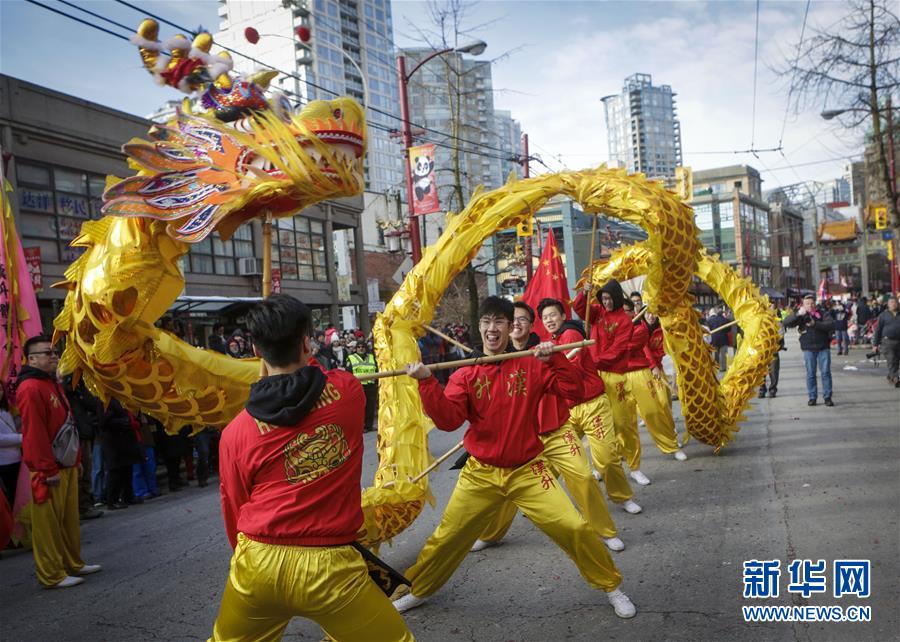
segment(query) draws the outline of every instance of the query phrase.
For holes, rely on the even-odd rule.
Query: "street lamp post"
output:
[[[397,56],[397,69],[398,75],[402,133],[404,165],[408,207],[409,231],[413,264],[418,263],[422,255],[422,251],[419,224],[414,211],[413,202],[413,187],[409,153],[409,149],[412,145],[412,139],[411,124],[409,119],[408,84],[410,79],[425,63],[438,56],[451,52],[468,53],[476,56],[481,54],[487,46],[483,41],[477,41],[463,47],[437,50],[425,57],[407,74],[406,67],[406,59],[404,55]]]

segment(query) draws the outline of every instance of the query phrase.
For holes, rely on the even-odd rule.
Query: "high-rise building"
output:
[[[293,75],[280,75],[273,82],[274,87],[285,91],[293,101],[303,103],[315,99],[331,99],[339,95],[349,95],[364,104],[364,88],[367,92],[368,151],[365,166],[367,190],[385,192],[401,188],[403,180],[402,152],[390,137],[388,129],[399,129],[398,89],[393,49],[392,21],[390,0],[219,0],[220,31],[213,36],[216,42],[262,61],[267,65]],[[235,55],[235,70],[245,73],[255,71],[260,65]],[[249,27],[255,29],[260,36],[257,44],[248,43],[244,30]],[[309,31],[308,43],[301,42],[295,32],[302,26]]]
[[[506,182],[504,171],[510,167],[505,158],[507,154],[495,150],[513,148],[510,132],[516,128],[515,121],[502,115],[498,120],[494,109],[491,67],[490,62],[471,60],[458,53],[448,53],[429,61],[411,77],[408,87],[410,114],[414,135],[417,124],[427,128],[424,138],[437,144],[435,159],[437,186],[442,209],[458,211],[460,207],[455,191],[454,167],[451,147],[454,143],[453,120],[458,123],[456,137],[460,150],[460,171],[464,205],[476,187],[481,184],[487,189],[497,188]],[[423,58],[432,53],[432,49],[410,48],[401,52],[408,58],[407,67],[412,68]],[[458,116],[453,113],[458,98],[460,103]]]
[[[512,170],[521,175],[521,165],[512,159],[521,157],[523,151],[522,140],[522,131],[520,123],[512,118],[511,112],[507,110],[495,110],[495,124],[498,144],[491,146],[502,148],[508,159],[501,161],[501,179],[506,180]]]
[[[700,240],[710,253],[718,253],[722,261],[732,266],[745,276],[750,276],[758,286],[772,286],[772,237],[780,232],[770,226],[770,205],[763,200],[760,173],[750,166],[738,165],[693,172],[694,195],[691,202],[700,234]]]
[[[634,74],[626,79],[621,93],[602,98],[607,128],[609,159],[622,164],[631,172],[640,172],[653,177],[674,177],[674,169],[682,163],[682,152],[680,122],[676,119],[675,94],[669,85],[653,86],[650,74]]]

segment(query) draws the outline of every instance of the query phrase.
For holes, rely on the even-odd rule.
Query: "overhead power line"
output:
[[[257,64],[274,70],[285,76],[295,79],[311,87],[336,97],[341,96],[339,92],[326,88],[296,74],[278,68],[235,49],[214,42],[214,44],[224,50]],[[419,128],[432,133],[448,137],[463,143],[501,153],[506,153],[506,151],[483,143],[464,139],[460,137],[409,121],[411,127]],[[116,2],[177,29],[188,32],[193,36],[197,35],[195,31],[154,14],[125,0],[116,0]],[[399,115],[368,105],[367,110],[386,116],[402,123],[403,119]]]
[[[505,154],[502,156],[488,153],[474,149],[459,147],[459,151],[466,154],[471,154],[502,161],[519,162],[518,157],[510,155],[504,150],[461,138],[441,131],[421,126],[411,122],[411,126],[426,131],[455,140],[461,143],[472,145]],[[25,0],[28,2],[59,15],[130,43],[130,37],[122,34],[117,33],[68,13],[54,8],[36,0]],[[247,55],[232,49],[219,45],[222,48],[264,66],[272,69],[286,76],[291,77],[335,96],[340,96],[341,94],[321,87],[312,82],[274,67]],[[59,0],[60,2],[133,33],[132,28],[64,0]],[[120,3],[176,28],[193,33],[192,31],[149,12],[144,11],[123,0],[116,0]],[[395,133],[396,129],[370,121],[366,123],[371,128],[390,133]],[[447,149],[456,149],[458,147],[441,141],[436,141],[417,136],[425,141]],[[282,92],[295,97],[302,104],[304,97],[294,92],[281,88]],[[384,111],[371,108],[372,110],[402,121],[399,117]]]

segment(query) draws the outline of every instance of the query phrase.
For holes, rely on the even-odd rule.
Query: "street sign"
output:
[[[503,280],[501,284],[503,288],[510,290],[514,290],[521,289],[525,287],[525,280],[520,278],[508,278]]]
[[[406,274],[411,271],[414,265],[410,257],[406,257],[399,267],[395,272],[392,277],[392,278],[398,285],[402,283],[405,278]]]

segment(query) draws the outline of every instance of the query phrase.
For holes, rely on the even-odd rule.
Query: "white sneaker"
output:
[[[45,588],[49,588],[53,589],[58,588],[66,588],[70,587],[75,586],[84,582],[84,578],[70,576],[66,576],[63,580],[56,584]]]
[[[621,505],[624,510],[630,514],[638,514],[642,512],[642,507],[632,500],[630,499],[621,504]]]
[[[82,568],[75,572],[75,575],[82,576],[91,574],[96,573],[102,570],[101,565],[97,564],[91,565],[86,563]]]
[[[674,452],[674,458],[678,461],[685,461],[688,459],[686,454],[681,450],[679,449]]]
[[[597,470],[596,469],[592,469],[592,475],[596,481],[600,482],[602,481],[602,477],[601,473]]]
[[[628,597],[619,589],[607,593],[608,600],[613,607],[615,612],[618,617],[626,619],[634,617],[636,613],[636,608]]]
[[[427,602],[427,598],[421,598],[417,597],[411,593],[409,593],[394,601],[393,604],[396,609],[399,613],[403,613],[407,611],[415,608]]]
[[[616,537],[612,537],[608,538],[603,538],[604,542],[609,549],[616,552],[624,550],[625,546],[623,542],[620,538]]]
[[[638,422],[638,426],[639,428],[646,427],[646,424],[644,420],[643,419],[639,419]]]
[[[496,541],[488,541],[477,539],[471,548],[469,552],[476,552],[492,547],[498,546],[500,542]]]
[[[633,470],[630,474],[631,478],[637,483],[645,486],[651,483],[650,479],[643,473],[639,470]]]

